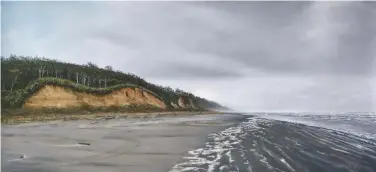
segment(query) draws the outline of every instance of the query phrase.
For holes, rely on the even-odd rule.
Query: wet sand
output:
[[[205,144],[208,134],[222,130],[236,124],[240,120],[244,118],[243,116],[222,114],[218,115],[205,115],[178,117],[161,117],[141,119],[116,119],[95,121],[93,120],[83,120],[59,122],[36,123],[13,125],[2,125],[2,171],[36,171],[40,172],[47,171],[92,171],[90,172],[103,171],[109,172],[116,171],[125,171],[130,172],[134,171],[163,172],[169,171],[176,164],[181,161],[181,158],[187,155],[188,151],[201,147]],[[23,154],[25,158],[20,158]]]
[[[174,166],[174,172],[190,171],[191,172],[226,172],[230,171],[249,172],[376,172],[376,140],[351,133],[334,130],[301,124],[281,121],[259,117],[252,117],[234,126],[209,136],[209,140],[205,146],[196,150],[190,151],[190,156],[186,157],[184,161]]]

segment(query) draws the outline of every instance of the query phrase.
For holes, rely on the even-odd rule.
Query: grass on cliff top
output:
[[[45,85],[49,85],[60,86],[64,88],[70,89],[77,92],[83,92],[91,94],[100,95],[104,95],[123,88],[138,88],[149,93],[163,101],[165,101],[161,97],[151,91],[136,85],[130,84],[121,84],[109,87],[103,88],[99,88],[89,87],[84,85],[78,84],[69,80],[56,78],[45,77],[47,78],[40,78],[32,82],[24,89],[20,89],[13,92],[5,96],[2,100],[2,104],[3,108],[21,108],[27,99],[35,93]]]

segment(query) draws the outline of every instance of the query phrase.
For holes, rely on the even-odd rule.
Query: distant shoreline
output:
[[[145,112],[139,111],[141,112],[88,112],[82,111],[84,112],[66,113],[45,113],[31,112],[18,114],[6,113],[2,112],[1,119],[1,123],[7,125],[13,125],[25,123],[41,122],[60,121],[85,120],[105,120],[121,118],[152,118],[157,117],[180,116],[191,116],[195,115],[216,114],[220,114],[224,112],[208,110],[201,110],[199,111],[163,111]]]

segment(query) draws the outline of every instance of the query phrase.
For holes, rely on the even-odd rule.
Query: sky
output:
[[[51,2],[1,2],[1,54],[6,57],[12,54],[28,56],[41,56],[79,64],[85,64],[90,61],[102,67],[109,65],[118,70],[138,75],[152,83],[179,88],[205,98],[216,101],[235,110],[248,111],[376,111],[376,2],[189,2],[97,2]]]

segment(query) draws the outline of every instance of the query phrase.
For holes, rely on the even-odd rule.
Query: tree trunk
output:
[[[71,74],[68,69],[67,74],[67,79],[70,80],[70,78],[71,80],[70,75]]]
[[[17,82],[18,76],[17,76],[12,80],[11,87],[11,93],[13,90],[14,84]]]
[[[44,73],[46,68],[44,67],[46,66],[41,66],[39,69],[39,78],[44,77]]]
[[[76,73],[76,82],[78,85],[79,81],[79,77],[78,79],[79,76],[77,71]]]
[[[80,74],[82,75],[82,84],[85,85],[86,85],[87,77],[88,76],[84,73]]]
[[[104,83],[106,89],[107,86],[107,81],[105,76]]]
[[[97,78],[93,77],[92,78],[93,87],[96,87],[96,79]]]

